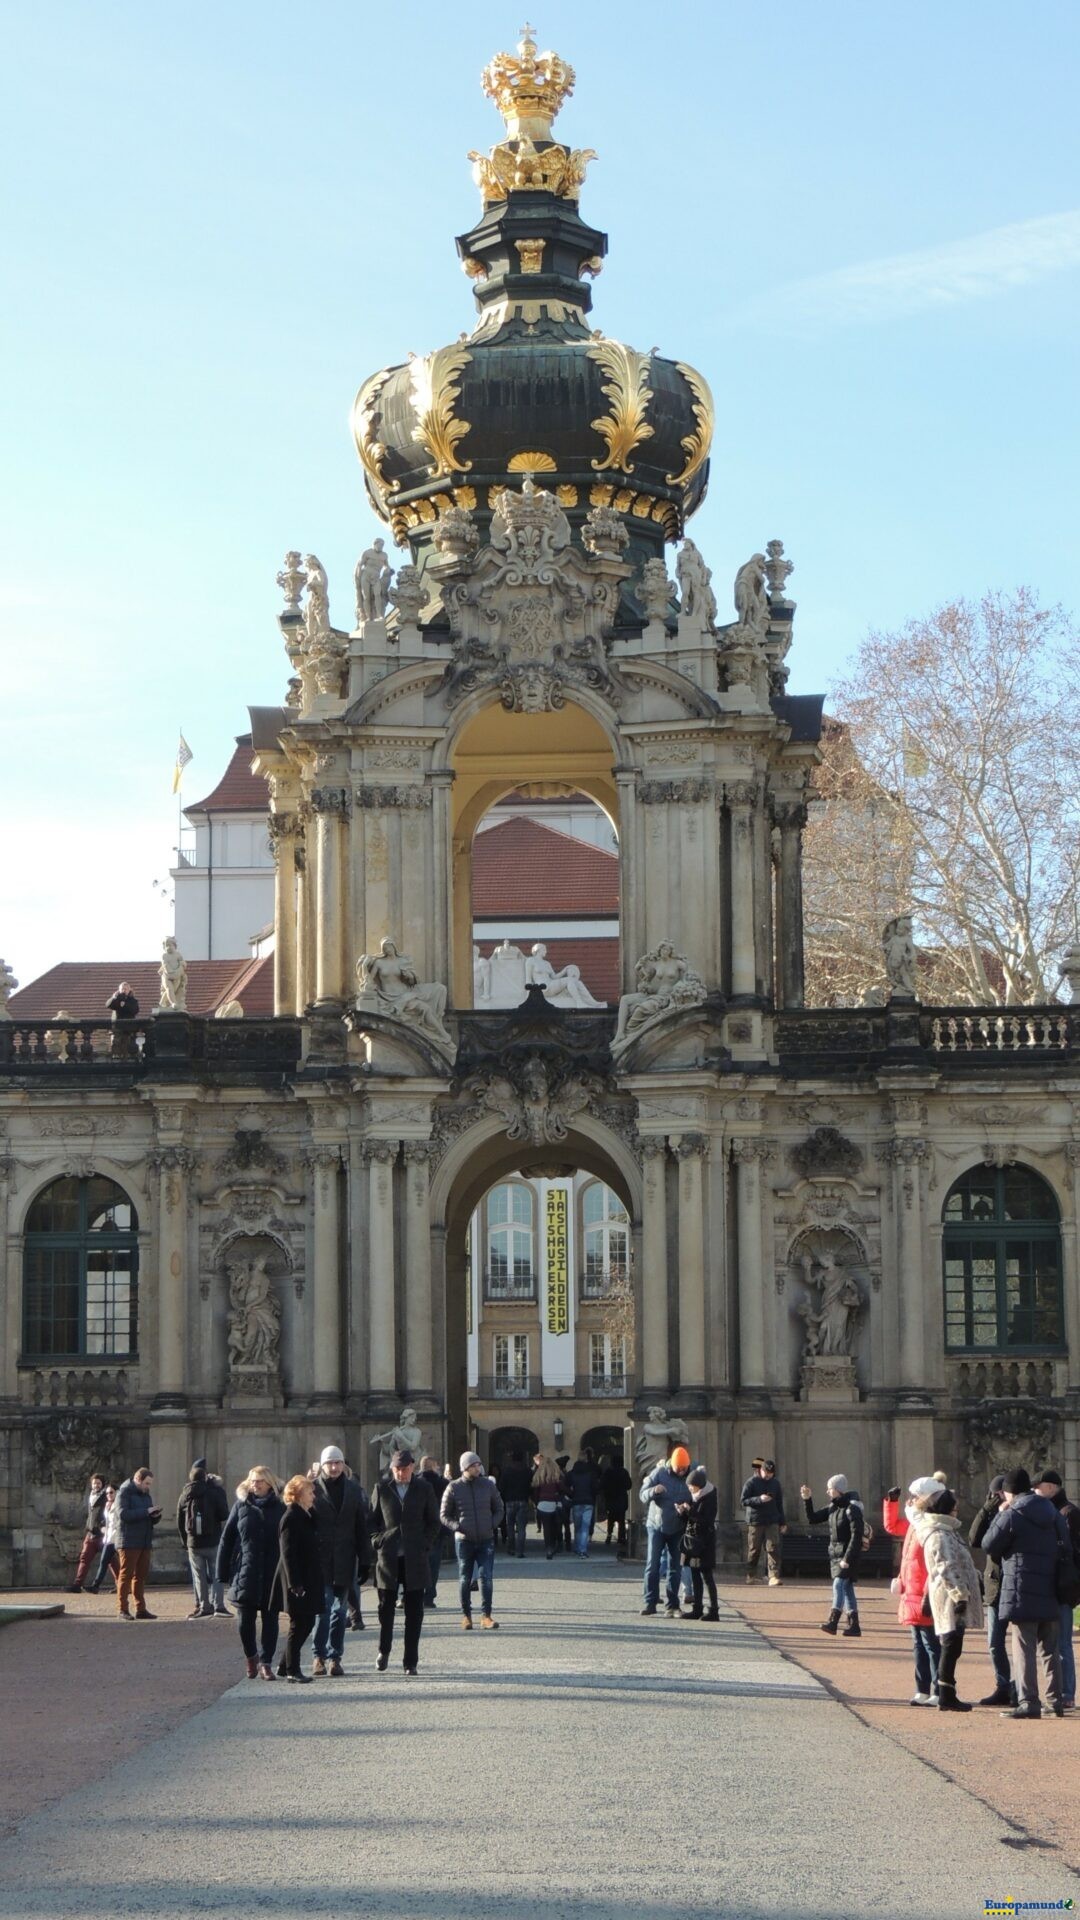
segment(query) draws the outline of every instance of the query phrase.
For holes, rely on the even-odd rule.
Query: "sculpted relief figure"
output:
[[[175,937],[171,935],[164,939],[162,958],[159,969],[160,985],[159,1009],[169,1011],[186,1011],[186,1002],[188,973],[186,962],[178,947]]]
[[[359,628],[366,623],[384,619],[389,601],[392,572],[385,550],[384,540],[378,537],[372,545],[362,553],[355,570],[356,612],[356,623]]]
[[[304,557],[304,567],[306,575],[305,586],[307,602],[304,612],[305,631],[308,644],[315,645],[330,629],[330,619],[328,593],[328,575],[315,555],[309,554]]]
[[[703,1004],[707,991],[704,980],[690,966],[685,957],[677,953],[671,942],[661,942],[657,948],[640,959],[636,967],[637,991],[621,996],[614,1047],[626,1043],[637,1034],[668,1016],[685,1008]]]
[[[857,1282],[836,1252],[826,1249],[817,1253],[805,1252],[800,1258],[808,1298],[799,1309],[806,1328],[804,1358],[814,1358],[823,1355],[851,1355],[857,1317],[862,1305],[862,1296]]]
[[[524,953],[505,936],[495,947],[488,963],[488,995],[485,1004],[493,1008],[508,1008],[520,1005],[525,1000],[526,984],[526,966]]]
[[[532,945],[530,956],[525,963],[525,985],[540,985],[549,1004],[559,1007],[596,1007],[603,1004],[595,999],[581,978],[579,968],[572,963],[557,973],[547,958],[547,948],[542,942]]]
[[[358,1009],[374,1011],[412,1026],[444,1047],[452,1048],[454,1043],[443,1023],[448,991],[441,982],[420,982],[410,956],[399,952],[393,940],[384,936],[377,954],[362,954],[355,965],[359,989],[356,1004]]]
[[[766,556],[757,552],[738,571],[734,585],[734,600],[739,628],[745,636],[759,641],[763,639],[767,630],[770,616],[765,581]]]
[[[229,1305],[228,1352],[230,1371],[249,1369],[276,1372],[279,1360],[281,1310],[266,1268],[266,1255],[261,1255],[254,1259],[229,1267],[230,1295]]]
[[[680,595],[682,616],[695,619],[706,629],[711,629],[716,619],[717,605],[715,594],[711,586],[711,572],[695,543],[689,538],[683,540],[676,562],[676,574]]]
[[[657,1405],[647,1408],[647,1418],[635,1445],[635,1456],[641,1471],[649,1468],[659,1459],[666,1459],[677,1445],[689,1446],[690,1436],[686,1423],[676,1416],[669,1418],[665,1408]]]
[[[397,1422],[386,1432],[373,1437],[369,1445],[380,1449],[380,1473],[388,1473],[393,1453],[409,1449],[418,1462],[423,1451],[421,1430],[416,1423],[417,1417],[415,1410],[410,1407],[404,1407],[399,1414]]]
[[[478,945],[474,944],[473,949],[473,1004],[477,1009],[490,1005],[491,978],[491,960],[482,955]]]
[[[883,930],[882,939],[885,967],[890,997],[912,999],[916,998],[916,956],[912,933],[912,919],[910,915],[900,915],[889,921]]]

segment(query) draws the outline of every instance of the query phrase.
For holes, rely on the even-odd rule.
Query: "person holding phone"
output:
[[[147,1467],[140,1467],[120,1488],[118,1492],[120,1573],[118,1587],[118,1609],[120,1618],[151,1619],[155,1617],[145,1606],[145,1588],[150,1568],[154,1529],[161,1517],[162,1508],[154,1503],[152,1471]],[[134,1616],[129,1611],[129,1600],[134,1600]]]

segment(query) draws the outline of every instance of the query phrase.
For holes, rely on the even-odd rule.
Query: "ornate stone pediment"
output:
[[[834,1126],[818,1126],[804,1141],[790,1150],[788,1158],[795,1171],[805,1178],[821,1175],[832,1175],[850,1179],[857,1175],[863,1165],[863,1156],[860,1150]]]
[[[496,1113],[505,1123],[508,1139],[525,1141],[534,1146],[566,1140],[570,1121],[606,1091],[601,1077],[588,1073],[563,1074],[536,1050],[520,1061],[514,1061],[506,1073],[481,1073],[470,1077],[465,1087],[484,1111]]]
[[[528,712],[558,710],[572,687],[592,689],[616,706],[624,691],[608,660],[606,640],[615,617],[620,583],[631,570],[616,554],[599,550],[588,553],[571,544],[569,522],[553,494],[540,490],[526,474],[520,493],[505,487],[497,494],[489,544],[475,552],[460,523],[469,517],[456,508],[453,527],[438,524],[432,540],[438,554],[429,571],[439,584],[451,627],[453,658],[445,672],[444,693],[448,707],[485,685],[497,688],[507,709]]]

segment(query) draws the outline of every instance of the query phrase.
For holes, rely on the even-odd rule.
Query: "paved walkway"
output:
[[[1017,1830],[928,1764],[853,1716],[810,1674],[783,1657],[728,1606],[719,1625],[640,1620],[634,1575],[596,1560],[586,1566],[534,1563],[499,1570],[499,1634],[461,1634],[444,1579],[444,1607],[428,1618],[418,1680],[374,1672],[374,1634],[348,1637],[346,1679],[301,1689],[245,1682],[104,1775],[25,1820],[0,1849],[1,1920],[128,1914],[167,1920],[198,1914],[356,1920],[563,1920],[626,1920],[626,1916],[810,1916],[833,1920],[902,1915],[981,1916],[986,1896],[1080,1901],[1080,1881],[1053,1852],[1016,1853]],[[153,1631],[116,1625],[136,1662],[152,1658]],[[103,1712],[123,1714],[123,1689],[101,1701]]]

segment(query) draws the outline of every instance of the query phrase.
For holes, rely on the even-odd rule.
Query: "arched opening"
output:
[[[1065,1329],[1059,1205],[1048,1183],[1030,1168],[1018,1165],[1002,1167],[982,1166],[969,1170],[954,1183],[945,1201],[943,1243],[945,1342],[947,1351],[957,1353],[1013,1353],[1059,1351],[1065,1347]]]
[[[137,1353],[137,1321],[138,1219],[129,1197],[117,1183],[100,1173],[81,1177],[64,1176],[53,1181],[35,1198],[27,1213],[24,1244],[23,1355],[26,1359],[133,1359]]]
[[[449,1174],[445,1206],[447,1380],[451,1452],[472,1444],[489,1461],[497,1437],[510,1427],[521,1428],[554,1456],[579,1452],[586,1430],[621,1431],[636,1384],[638,1270],[634,1258],[640,1202],[636,1164],[620,1145],[609,1147],[582,1131],[553,1147],[511,1142],[503,1131],[461,1145],[459,1166]],[[598,1212],[605,1232],[605,1268],[596,1266],[595,1227],[584,1228],[586,1195],[590,1222]]]
[[[486,705],[468,719],[454,742],[450,761],[454,774],[451,807],[453,874],[453,1003],[461,1008],[473,1004],[473,860],[477,832],[489,811],[507,803],[509,796],[518,795],[541,816],[556,801],[565,811],[576,796],[578,806],[601,810],[617,837],[619,826],[617,793],[613,769],[616,752],[610,735],[592,713],[569,699],[559,712],[513,713],[498,703]]]
[[[523,1005],[529,985],[540,985],[549,1004],[563,1010],[591,1009],[616,1004],[620,989],[620,873],[618,836],[609,815],[588,795],[568,782],[526,782],[501,795],[478,821],[472,844],[473,1007],[484,1012]]]
[[[522,1462],[530,1466],[539,1447],[539,1436],[529,1427],[510,1425],[492,1429],[489,1436],[486,1464],[490,1473],[499,1474],[508,1462],[520,1455]]]

